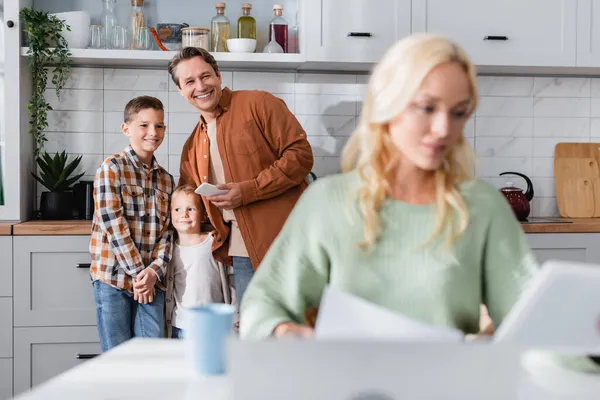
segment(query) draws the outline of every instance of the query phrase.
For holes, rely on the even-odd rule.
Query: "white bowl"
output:
[[[69,48],[87,48],[89,39],[90,14],[86,11],[74,11],[72,12],[67,12],[52,14],[64,21],[69,26],[71,30],[70,32],[65,29],[62,30],[62,35],[66,40],[68,42]]]
[[[228,51],[232,53],[251,53],[255,51],[256,47],[256,40],[247,38],[236,38],[232,39],[227,39],[227,45]]]

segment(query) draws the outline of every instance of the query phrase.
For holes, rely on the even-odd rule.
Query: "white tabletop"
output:
[[[140,398],[145,400],[188,399],[232,400],[233,396],[228,376],[204,378],[194,378],[185,360],[184,344],[181,340],[158,339],[134,339],[83,364],[64,373],[29,392],[17,398],[21,400],[45,399],[62,399],[111,400]],[[564,399],[591,400],[600,398],[600,376],[571,372],[551,364],[544,364],[544,367],[536,367],[536,376],[528,375],[521,386],[519,398],[530,400],[553,400]],[[533,364],[538,361],[531,359],[528,363]]]

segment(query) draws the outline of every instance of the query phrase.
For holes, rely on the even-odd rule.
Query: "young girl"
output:
[[[235,304],[235,290],[233,286],[233,277],[232,268],[224,265],[213,258],[212,251],[213,235],[209,232],[201,232],[201,223],[204,219],[205,211],[200,196],[194,193],[194,187],[190,185],[183,185],[174,190],[171,200],[171,217],[173,226],[177,233],[171,263],[168,269],[167,278],[166,311],[167,337],[180,338],[185,327],[185,316],[186,308],[215,303]]]

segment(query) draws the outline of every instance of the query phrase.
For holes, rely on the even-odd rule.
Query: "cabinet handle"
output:
[[[84,360],[91,359],[99,355],[97,354],[83,354],[79,353],[76,358],[80,360]]]
[[[372,34],[369,32],[350,32],[346,35],[349,37],[372,37]]]
[[[77,266],[77,268],[85,269],[84,268],[88,269],[92,266],[91,265],[90,263],[78,263]]]
[[[8,28],[13,28],[15,24],[14,23],[12,20],[8,20],[7,23],[6,22]]]
[[[485,35],[484,40],[504,41],[508,40],[508,37],[506,36],[486,36]]]

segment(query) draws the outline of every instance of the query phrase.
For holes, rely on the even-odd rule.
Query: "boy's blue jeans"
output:
[[[101,281],[93,281],[95,299],[97,324],[102,353],[134,337],[145,337],[160,338],[164,337],[164,309],[165,295],[163,291],[157,288],[152,303],[141,304],[133,300],[133,294],[123,290],[115,288]]]

